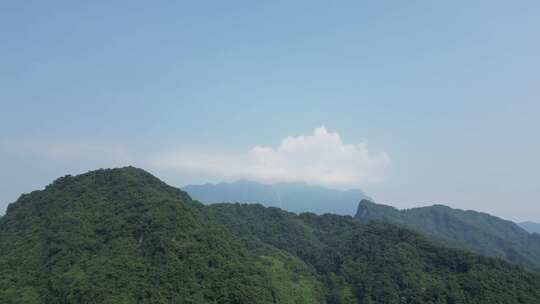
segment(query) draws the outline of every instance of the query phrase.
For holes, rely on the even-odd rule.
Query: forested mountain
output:
[[[295,214],[259,205],[221,204],[206,206],[194,201],[184,192],[169,186],[142,170],[130,167],[119,169],[96,170],[83,175],[62,177],[43,190],[24,195],[10,206],[0,222],[0,303],[196,303],[200,304],[307,303],[540,303],[540,276],[502,261],[440,246],[406,228],[379,222],[364,224],[349,217],[333,215]]]
[[[524,266],[534,270],[540,270],[540,235],[531,234],[512,222],[495,217],[485,213],[455,209],[441,205],[400,210],[390,206],[374,203],[368,200],[362,200],[358,207],[356,218],[364,222],[375,220],[382,220],[412,228],[420,232],[436,238],[453,247],[465,249],[487,256],[500,257],[512,263]]]
[[[304,287],[282,278],[288,289],[285,295],[272,280],[272,269],[265,260],[249,251],[227,231],[207,220],[185,192],[168,186],[143,170],[132,168],[100,170],[74,177],[68,176],[59,179],[45,189],[21,196],[17,202],[10,205],[5,216],[0,221],[0,303],[253,303],[271,303],[276,300],[287,304],[289,293],[302,293]]]
[[[532,221],[526,221],[528,222],[523,222],[519,223],[519,227],[520,226],[526,230],[531,233],[539,233],[540,235],[540,223],[530,222]]]
[[[182,188],[184,191],[188,192],[191,197],[204,203],[220,203],[224,202],[253,203],[259,203],[266,206],[277,207],[294,213],[309,212],[319,214],[330,213],[342,215],[354,215],[357,205],[360,200],[369,198],[360,190],[348,190],[344,191],[340,190],[330,189],[320,186],[310,185],[303,183],[287,183],[263,184],[251,181],[241,180],[236,182],[226,183],[195,185],[189,185]]]
[[[328,303],[517,303],[533,301],[540,295],[540,291],[535,290],[540,282],[534,281],[539,277],[515,267],[510,266],[501,260],[483,257],[462,251],[443,247],[408,229],[381,222],[362,224],[352,218],[328,214],[322,216],[306,213],[299,215],[291,214],[276,208],[265,208],[259,205],[217,204],[205,208],[212,218],[229,228],[251,248],[259,252],[267,252],[269,248],[276,248],[299,258],[314,269],[326,287]],[[522,289],[523,284],[513,281],[524,279],[533,285]]]

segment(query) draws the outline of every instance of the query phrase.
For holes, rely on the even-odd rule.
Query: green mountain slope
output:
[[[6,215],[0,219],[0,303],[272,303],[313,303],[317,298],[308,298],[303,301],[289,302],[290,294],[308,294],[309,282],[300,285],[290,281],[292,277],[280,274],[279,281],[272,278],[287,269],[277,260],[264,259],[251,253],[223,228],[209,221],[196,209],[186,193],[168,186],[144,171],[132,168],[100,170],[79,176],[61,178],[43,190],[24,195],[15,203],[10,205]]]
[[[514,223],[484,213],[454,209],[441,205],[401,210],[388,206],[374,203],[367,200],[362,200],[358,207],[356,218],[364,222],[374,220],[382,220],[403,225],[441,240],[453,247],[470,250],[483,255],[502,258],[515,264],[538,270],[540,266],[540,238],[529,233]]]
[[[297,215],[274,208],[265,208],[259,205],[217,204],[204,208],[210,217],[219,221],[244,240],[248,247],[264,251],[268,246],[276,248],[298,257],[315,270],[326,287],[328,303],[536,303],[540,296],[540,277],[526,272],[516,266],[510,266],[501,260],[483,257],[462,251],[443,247],[408,229],[381,222],[363,224],[352,218],[334,215],[319,216],[308,213]]]
[[[79,176],[61,178],[42,190],[21,196],[0,220],[0,303],[229,303],[233,304],[272,303],[300,304],[321,303],[540,303],[540,276],[501,261],[439,246],[411,230],[384,223],[363,224],[350,217],[307,214],[297,215],[273,208],[255,205],[221,204],[206,206],[194,201],[184,192],[169,186],[141,169],[129,168],[93,171]]]

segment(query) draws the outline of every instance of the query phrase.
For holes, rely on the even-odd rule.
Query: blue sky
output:
[[[58,176],[83,172],[90,169],[131,164],[141,166],[174,185],[248,177],[263,180],[304,180],[339,187],[360,187],[377,200],[404,208],[441,202],[458,208],[482,210],[508,219],[540,221],[540,139],[540,17],[539,1],[334,1],[177,1],[154,3],[143,1],[94,1],[87,3],[68,1],[12,1],[0,4],[0,211],[21,194],[44,186]],[[291,137],[296,148],[292,154],[281,146],[284,138]],[[328,137],[317,137],[314,130],[323,126]],[[308,160],[308,164],[297,165],[298,158]],[[282,170],[266,172],[279,164]],[[194,164],[190,169],[178,159]],[[239,169],[230,164],[250,164]],[[313,169],[310,163],[322,164]]]

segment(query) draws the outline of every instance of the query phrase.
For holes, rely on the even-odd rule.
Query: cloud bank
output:
[[[322,185],[337,188],[348,188],[361,186],[370,183],[380,182],[384,177],[391,160],[387,153],[383,152],[374,153],[369,151],[366,142],[358,144],[345,144],[338,133],[329,132],[325,127],[321,126],[313,130],[311,135],[294,137],[290,136],[283,139],[277,148],[256,146],[244,153],[232,154],[172,152],[153,156],[148,161],[149,166],[158,170],[163,169],[175,171],[179,174],[203,174],[219,180],[249,179],[264,182],[303,182]]]
[[[286,136],[277,147],[255,146],[245,152],[235,153],[209,152],[178,150],[167,152],[142,153],[117,141],[74,140],[22,140],[10,142],[0,142],[0,150],[15,153],[30,153],[40,155],[52,160],[76,163],[81,167],[96,166],[104,167],[134,165],[156,172],[166,172],[186,182],[203,181],[212,182],[245,179],[266,183],[283,182],[303,182],[341,189],[356,188],[384,180],[391,161],[386,152],[369,152],[367,143],[345,144],[338,133],[330,132],[323,126],[313,129],[312,135]]]

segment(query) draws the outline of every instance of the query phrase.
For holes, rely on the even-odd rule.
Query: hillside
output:
[[[130,167],[119,169],[97,170],[82,175],[61,177],[43,190],[24,195],[9,207],[5,216],[0,219],[0,303],[196,303],[201,304],[306,303],[540,303],[540,276],[498,260],[440,246],[408,229],[385,223],[364,224],[349,217],[333,215],[295,214],[259,205],[221,204],[206,206],[194,201],[184,192],[167,185],[143,170]]]
[[[254,250],[266,251],[268,246],[282,250],[301,259],[316,270],[328,289],[327,303],[523,303],[535,303],[540,295],[538,275],[533,275],[497,259],[486,258],[459,250],[445,248],[408,229],[381,222],[363,224],[351,218],[328,214],[321,216],[308,213],[297,215],[274,208],[265,208],[259,205],[217,204],[204,208],[209,215],[229,228]]]
[[[453,247],[465,249],[487,256],[500,257],[512,263],[536,270],[540,269],[540,237],[532,235],[514,223],[485,213],[455,209],[441,205],[401,210],[388,206],[374,203],[368,200],[364,200],[359,203],[356,218],[364,222],[375,220],[381,220],[409,227],[443,241]]]
[[[124,168],[111,170],[100,170],[74,177],[68,176],[59,179],[42,191],[37,191],[24,195],[8,208],[6,215],[0,219],[0,303],[248,303],[315,303],[318,298],[317,292],[308,280],[301,286],[284,275],[275,280],[271,263],[251,253],[227,231],[209,221],[193,206],[193,202],[185,192],[172,188],[140,169]]]
[[[263,184],[251,181],[242,180],[237,182],[199,185],[189,185],[182,188],[184,191],[188,192],[191,197],[204,203],[220,203],[224,202],[253,203],[260,203],[268,207],[277,207],[294,213],[310,212],[318,214],[330,213],[342,215],[354,215],[358,201],[368,198],[361,190],[346,190],[346,191],[330,189],[324,187],[302,183],[287,183]]]

